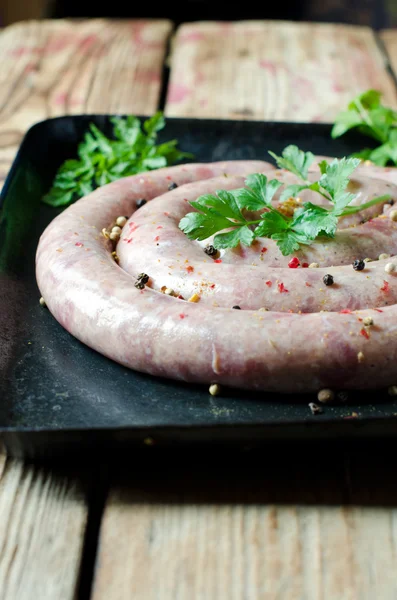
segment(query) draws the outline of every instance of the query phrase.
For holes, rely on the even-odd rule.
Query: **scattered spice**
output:
[[[204,248],[204,252],[209,256],[215,256],[218,254],[218,250],[212,245],[208,245]]]
[[[178,188],[178,186],[175,182],[171,182],[168,187],[168,190],[171,191],[177,188]]]
[[[113,258],[116,263],[119,263],[119,258],[116,252],[112,252],[111,254]]]
[[[160,291],[165,294],[168,295],[174,295],[174,291],[166,286],[162,286]]]
[[[180,319],[184,319],[186,315],[182,313],[179,314]]]
[[[193,273],[194,271],[194,267],[190,265],[189,265],[186,267],[186,271],[189,273]]]
[[[356,271],[360,271],[364,270],[365,266],[365,264],[364,260],[360,259],[356,259],[353,263],[353,269]]]
[[[236,305],[231,308],[241,310],[241,307],[237,305]]]
[[[40,298],[39,302],[40,306],[45,307],[47,306],[45,301],[43,297],[40,297]]]
[[[369,327],[371,327],[374,323],[373,318],[369,316],[368,316],[364,318],[363,321],[364,326]]]
[[[339,310],[340,314],[350,314],[353,312],[349,309],[342,309],[340,312]]]
[[[124,216],[119,216],[116,220],[116,225],[120,227],[124,227],[128,219]]]
[[[216,259],[214,262],[218,264],[221,263],[222,263],[222,259]]]
[[[311,401],[308,405],[313,415],[317,415],[323,413],[323,409],[319,406],[316,404],[312,402]]]
[[[391,257],[390,256],[390,255],[385,253],[381,253],[383,254],[380,254],[378,258],[380,259],[378,260],[383,260]]]
[[[339,391],[337,394],[337,400],[340,402],[344,403],[348,401],[349,397],[349,393],[346,391]]]
[[[328,274],[327,274],[323,277],[323,281],[326,286],[332,286],[334,283],[334,279],[332,275]]]
[[[138,209],[145,205],[147,202],[147,200],[142,198],[136,201],[136,208]]]
[[[102,232],[102,234],[107,240],[109,237],[109,232],[105,229],[107,228],[103,228],[101,234]]]
[[[390,291],[390,287],[389,283],[385,280],[383,282],[384,285],[379,289],[382,291],[386,293]]]
[[[317,397],[318,401],[325,404],[326,403],[331,403],[334,399],[335,396],[333,391],[330,389],[323,389],[318,392]]]
[[[209,393],[213,396],[219,395],[221,391],[221,387],[217,384],[211,384],[209,388]]]
[[[77,242],[76,241],[75,246],[79,247],[83,247],[85,245],[81,242]]]
[[[389,274],[391,274],[395,272],[397,268],[397,265],[394,263],[387,263],[385,266],[385,272]]]
[[[289,291],[289,290],[285,288],[284,284],[282,282],[278,284],[278,289],[280,293],[288,293]]]
[[[359,363],[362,363],[364,361],[365,357],[364,353],[361,351],[359,351],[357,355],[357,359]]]
[[[314,262],[310,264],[309,263],[309,268],[318,268],[319,266],[319,264],[315,262]]]
[[[197,293],[194,293],[188,300],[188,302],[197,303],[198,301],[199,303],[200,297]]]
[[[312,287],[312,284],[308,282],[305,282],[305,286],[308,287]]]
[[[270,287],[272,286],[272,282],[269,280],[268,280],[265,282],[266,286]]]
[[[142,281],[142,283],[146,284],[149,280],[149,276],[145,273],[140,273],[137,278],[138,280]]]
[[[389,214],[389,218],[394,222],[397,222],[397,210],[392,210]]]
[[[305,262],[303,263],[302,264],[302,268],[307,268],[309,267],[309,263]]]
[[[267,252],[268,249],[265,247],[264,246],[261,250],[261,253],[263,253]]]
[[[367,263],[371,262],[374,260],[372,259],[367,257],[367,258],[364,259],[364,262]]]
[[[288,263],[288,267],[294,269],[299,267],[300,263],[299,259],[297,257],[293,257]]]
[[[368,331],[364,328],[363,327],[360,331],[360,335],[361,335],[367,339],[371,339],[370,338]]]

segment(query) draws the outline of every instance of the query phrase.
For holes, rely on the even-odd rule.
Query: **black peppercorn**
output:
[[[241,309],[241,307],[237,305],[236,305],[231,308],[236,309],[242,310]]]
[[[341,391],[337,393],[337,399],[341,402],[347,402],[349,398],[349,395],[347,391]]]
[[[323,277],[323,281],[326,286],[330,286],[334,284],[334,279],[332,275],[328,274],[327,274]]]
[[[145,285],[142,281],[138,280],[134,284],[137,289],[142,289],[146,286]]]
[[[210,256],[214,256],[217,255],[218,251],[213,245],[209,245],[205,247],[204,250],[205,253]]]
[[[356,259],[353,263],[353,269],[357,271],[361,271],[365,268],[365,264],[364,260],[360,259]]]
[[[147,203],[147,200],[142,198],[136,201],[136,207],[139,209],[140,208]]]
[[[144,273],[140,273],[137,278],[137,280],[144,284],[145,284],[149,281],[149,277],[148,275]]]
[[[179,186],[174,182],[173,182],[169,184],[168,189],[170,191],[171,191],[177,188]]]

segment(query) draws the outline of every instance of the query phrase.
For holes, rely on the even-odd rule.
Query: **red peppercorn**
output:
[[[294,257],[289,261],[288,266],[290,268],[298,268],[300,264],[300,262],[298,258],[296,257]]]

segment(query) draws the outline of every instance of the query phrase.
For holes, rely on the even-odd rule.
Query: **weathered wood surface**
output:
[[[119,21],[94,20],[81,22],[61,21],[24,22],[11,26],[0,33],[0,52],[2,67],[0,74],[0,182],[4,180],[23,134],[32,124],[45,118],[68,114],[104,112],[152,114],[158,107],[164,55],[171,24],[167,21]],[[78,583],[88,511],[87,497],[77,478],[70,475],[59,476],[49,469],[43,470],[15,461],[6,462],[4,457],[0,462],[0,600],[74,600]]]
[[[157,109],[161,87],[163,63],[167,41],[172,25],[166,20],[148,21],[111,21],[105,20],[71,21],[65,20],[21,22],[6,28],[0,35],[0,54],[2,67],[0,73],[0,180],[4,180],[23,135],[31,125],[46,118],[69,114],[94,113],[122,113],[151,114]]]
[[[290,444],[259,458],[252,454],[248,458],[201,456],[193,463],[183,455],[168,459],[151,447],[152,462],[134,468],[134,481],[125,476],[114,477],[102,522],[92,600],[142,600],[217,600],[221,598],[256,600],[372,600],[375,596],[391,600],[397,597],[397,584],[394,575],[396,551],[397,495],[392,483],[394,467],[389,450],[368,451],[361,443],[359,451],[316,446],[305,451]],[[352,27],[280,23],[194,23],[181,26],[172,44],[170,83],[165,112],[170,116],[237,118],[301,121],[330,121],[353,95],[371,86],[383,90],[386,102],[396,106],[395,89],[371,30]]]
[[[391,67],[397,76],[397,29],[389,29],[380,32],[380,38],[383,45],[386,50],[387,56]]]
[[[161,452],[118,465],[121,473],[114,475],[101,527],[93,592],[93,600],[186,600],[209,600],[222,598],[256,600],[335,600],[392,600],[396,599],[397,507],[393,445],[367,444],[353,451],[332,445],[301,450],[292,445],[282,447],[285,457],[273,449],[260,457],[248,452],[246,459],[227,454],[220,458],[201,455],[193,461],[177,454],[169,459]],[[353,27],[263,22],[230,24],[208,23],[182,25],[173,43],[172,66],[166,114],[180,116],[328,121],[355,93],[372,86],[384,91],[386,103],[395,105],[395,90],[371,31]],[[97,21],[24,23],[5,30],[0,36],[2,63],[0,98],[0,175],[5,175],[22,134],[31,124],[48,116],[86,112],[131,112],[149,114],[156,110],[161,84],[161,70],[170,24],[166,22],[138,23]],[[5,460],[0,461],[0,599],[70,600],[76,595],[88,509],[86,490],[76,477]],[[392,57],[391,43],[385,42]]]
[[[152,456],[148,463],[136,460],[133,481],[124,474],[115,476],[102,524],[93,594],[93,600],[186,600],[217,600],[224,597],[233,600],[319,600],[371,600],[378,598],[393,600],[397,595],[397,581],[395,575],[397,535],[397,494],[393,476],[394,469],[393,444],[373,444],[370,453],[361,442],[353,452],[338,444],[303,446],[287,444],[261,452],[210,454],[200,451],[194,458],[176,453],[168,457],[154,447],[147,450]]]
[[[44,600],[74,600],[78,585],[80,565],[88,512],[88,508],[85,493],[78,481],[72,475],[56,475],[47,469],[26,465],[18,461],[6,461],[5,457],[0,458],[0,600],[30,600],[35,597]]]
[[[208,22],[184,24],[178,30],[173,42],[170,63],[172,68],[167,100],[166,114],[170,116],[296,121],[301,122],[327,122],[332,120],[354,95],[369,88],[380,89],[384,94],[384,102],[397,107],[395,84],[385,68],[385,59],[376,42],[374,34],[371,29],[345,25],[247,21],[234,23],[218,23]]]

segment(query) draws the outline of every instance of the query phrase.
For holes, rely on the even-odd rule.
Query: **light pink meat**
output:
[[[339,232],[340,242],[313,244],[305,254],[323,258],[322,265],[334,264],[335,286],[319,288],[324,270],[276,268],[276,250],[271,240],[261,240],[248,254],[226,251],[218,264],[206,256],[198,243],[189,242],[179,275],[176,269],[162,270],[161,261],[174,260],[187,238],[177,231],[178,216],[187,209],[179,197],[194,191],[194,187],[182,185],[199,180],[196,196],[206,187],[201,181],[226,173],[243,175],[267,169],[265,164],[257,162],[191,165],[161,170],[124,179],[101,188],[70,207],[52,222],[42,235],[37,253],[37,282],[52,314],[71,334],[92,348],[127,367],[155,375],[199,383],[217,383],[247,389],[299,392],[316,390],[322,387],[371,388],[396,384],[397,336],[397,305],[387,305],[395,302],[397,275],[384,272],[384,262],[369,263],[363,272],[355,272],[350,265],[340,268],[340,245],[350,254],[349,260],[366,256],[355,254],[369,248],[375,258],[382,252],[392,253],[397,244],[396,224],[386,217],[378,217],[368,223]],[[155,223],[147,222],[149,228],[155,225],[159,241],[143,236],[138,246],[121,240],[118,246],[121,269],[111,258],[109,245],[99,232],[121,214],[130,215],[135,211],[137,198],[156,199],[135,213],[122,233],[138,236],[152,210]],[[197,274],[197,281],[208,281],[208,288],[199,303],[188,302],[161,293],[155,289],[159,284],[185,287],[187,293],[196,289],[193,282]],[[136,289],[134,277],[141,269],[150,274],[149,286],[142,290]],[[158,228],[160,215],[172,227],[168,232]],[[171,180],[182,186],[173,192],[165,193]],[[372,316],[374,323],[370,328],[363,326],[365,316]],[[234,186],[234,181],[225,176],[223,187]],[[254,310],[260,306],[278,309],[270,312]],[[250,265],[255,251],[259,265]],[[297,309],[312,314],[281,312]],[[220,189],[218,179],[207,184]],[[285,260],[279,252],[280,264],[285,266]],[[369,307],[350,313],[357,306]],[[259,252],[259,246],[269,248],[266,252]],[[244,310],[231,309],[238,303]],[[146,252],[151,261],[144,264]]]

